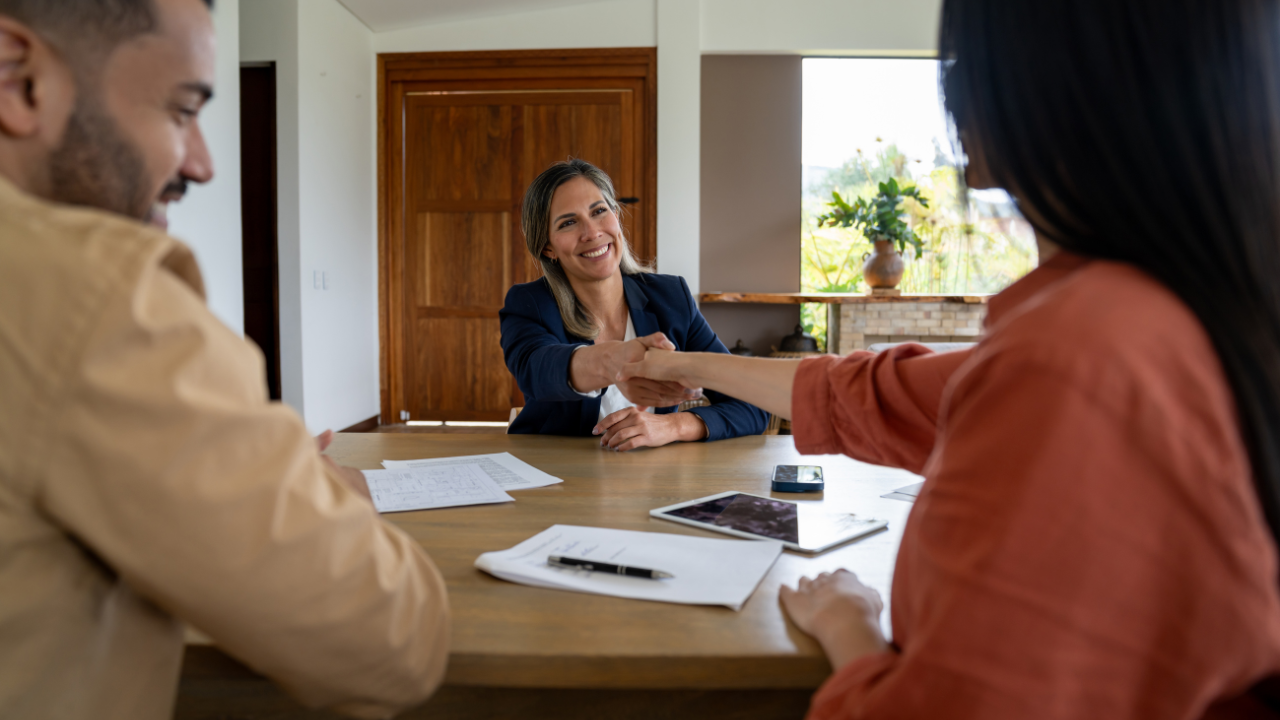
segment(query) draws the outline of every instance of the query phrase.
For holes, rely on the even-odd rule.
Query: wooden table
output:
[[[864,464],[839,456],[800,456],[790,436],[755,436],[711,443],[682,444],[621,454],[600,450],[595,439],[496,435],[347,434],[336,437],[328,453],[340,463],[366,469],[379,468],[381,460],[507,452],[565,481],[560,485],[513,492],[514,503],[395,514],[386,517],[422,543],[445,576],[453,615],[453,643],[445,685],[432,701],[405,717],[775,717],[801,716],[812,692],[831,671],[818,645],[785,618],[778,601],[778,587],[825,570],[848,567],[888,598],[892,566],[910,504],[879,496],[920,479],[910,473]],[[501,581],[478,570],[472,565],[481,552],[508,548],[557,523],[725,538],[719,535],[649,517],[649,509],[727,490],[770,495],[769,477],[775,464],[819,464],[825,469],[825,494],[776,496],[874,515],[889,521],[889,530],[814,557],[785,551],[742,610],[638,601],[529,587]],[[188,651],[176,718],[317,718],[329,715],[304,711],[208,646],[191,645]]]

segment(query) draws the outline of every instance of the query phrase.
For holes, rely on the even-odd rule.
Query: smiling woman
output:
[[[759,408],[717,393],[707,393],[712,405],[675,413],[678,403],[701,396],[677,385],[642,379],[616,384],[615,379],[623,364],[640,359],[648,347],[728,353],[699,312],[683,278],[652,273],[633,258],[619,222],[620,209],[609,176],[591,164],[577,159],[554,164],[533,181],[524,197],[522,221],[527,247],[542,269],[543,279],[512,287],[500,312],[504,358],[526,399],[526,406],[510,427],[510,432],[570,435],[601,435],[601,446],[622,451],[680,441],[713,440],[763,432],[767,418]]]

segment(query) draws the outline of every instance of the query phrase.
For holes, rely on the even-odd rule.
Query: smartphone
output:
[[[821,466],[795,465],[776,465],[772,480],[772,490],[776,492],[821,492],[824,488],[823,472]]]

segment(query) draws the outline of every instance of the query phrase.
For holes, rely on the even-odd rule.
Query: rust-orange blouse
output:
[[[1210,341],[1196,317],[1164,287],[1135,268],[1061,253],[990,302],[986,337],[973,351],[933,354],[914,344],[883,353],[817,358],[803,362],[794,385],[793,414],[797,448],[808,453],[842,452],[859,459],[921,472],[927,479],[904,530],[891,596],[894,650],[858,659],[835,672],[814,697],[809,718],[1155,718],[1246,717],[1257,708],[1244,693],[1261,678],[1280,671],[1280,598],[1276,551],[1257,500],[1231,392]]]

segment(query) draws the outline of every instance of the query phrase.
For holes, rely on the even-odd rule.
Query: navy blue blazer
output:
[[[569,383],[569,365],[573,349],[593,342],[567,333],[552,292],[544,279],[516,285],[507,292],[504,308],[500,311],[502,347],[505,361],[525,397],[526,405],[507,431],[513,434],[541,434],[589,436],[598,421],[601,397],[587,398],[575,392]],[[700,313],[683,278],[669,275],[640,274],[623,276],[625,296],[636,335],[640,337],[662,331],[679,351],[728,353]],[[764,432],[768,414],[753,405],[710,390],[705,392],[711,406],[691,409],[706,423],[709,441]],[[674,412],[676,407],[654,409],[658,413]]]

